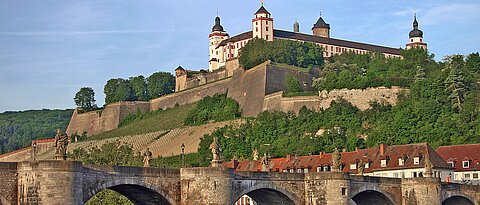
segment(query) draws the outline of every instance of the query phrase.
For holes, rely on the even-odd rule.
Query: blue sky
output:
[[[156,71],[166,71],[171,72],[179,65],[189,69],[199,69],[208,67],[208,38],[217,10],[222,20],[222,25],[231,36],[251,29],[251,18],[260,5],[260,0],[136,0],[72,1],[50,0],[35,1],[21,0],[1,0],[0,5],[0,111],[51,108],[71,108],[75,106],[73,100],[75,93],[83,86],[92,87],[96,93],[97,104],[104,105],[103,87],[108,79],[141,75],[147,76]],[[265,7],[271,12],[274,19],[275,28],[290,30],[295,19],[299,20],[301,32],[308,33],[321,12],[323,17],[331,26],[331,37],[396,47],[404,47],[411,29],[413,10],[417,11],[420,27],[431,52],[436,53],[436,60],[441,60],[443,56],[451,54],[465,54],[480,51],[480,0],[460,0],[456,1],[436,0],[383,0],[379,1],[337,0],[265,0]]]

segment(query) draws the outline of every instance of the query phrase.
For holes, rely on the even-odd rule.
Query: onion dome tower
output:
[[[258,38],[263,39],[269,41],[273,41],[274,36],[273,35],[273,28],[274,30],[273,22],[273,18],[271,18],[271,14],[266,10],[262,1],[262,4],[258,11],[254,14],[254,18],[252,20],[252,24],[253,38]]]
[[[212,28],[212,32],[209,35],[209,71],[212,71],[218,69],[219,65],[218,64],[220,60],[225,61],[223,53],[223,49],[217,49],[217,47],[221,42],[229,37],[228,33],[225,32],[223,26],[221,26],[221,20],[219,16],[217,15],[215,19],[215,24]]]
[[[423,40],[423,33],[422,31],[418,29],[418,24],[419,26],[416,16],[416,12],[414,15],[413,28],[414,29],[410,31],[409,36],[409,43],[406,44],[406,49],[414,48],[418,48],[427,49],[427,45]]]
[[[320,16],[316,23],[314,24],[312,29],[313,35],[328,38],[330,38],[330,24],[327,24],[321,16]]]

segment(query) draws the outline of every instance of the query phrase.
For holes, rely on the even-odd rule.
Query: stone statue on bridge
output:
[[[143,152],[143,157],[144,167],[150,167],[150,161],[151,161],[153,157],[152,157],[153,155],[151,151],[150,151],[148,147],[144,153]]]
[[[424,163],[425,169],[424,176],[427,177],[433,177],[433,165],[431,161],[430,162],[430,158],[428,154],[425,158]]]
[[[54,147],[56,147],[55,158],[57,160],[66,160],[67,158],[67,154],[66,154],[68,143],[68,135],[61,130],[62,129],[57,129],[57,133],[55,137],[55,142]]]
[[[358,163],[358,175],[363,176],[365,167],[365,162],[361,161]]]
[[[332,154],[332,172],[341,172],[341,154],[340,152],[336,147],[334,151]]]
[[[258,153],[257,149],[254,149],[252,155],[253,160],[258,160]]]
[[[222,160],[220,158],[221,148],[217,137],[214,137],[213,141],[210,146],[209,148],[210,148],[212,152],[213,158],[211,162],[211,167],[220,167],[222,162]]]

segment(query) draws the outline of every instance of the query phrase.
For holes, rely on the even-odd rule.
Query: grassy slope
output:
[[[160,131],[165,130],[170,130],[174,128],[179,127],[184,125],[184,121],[189,111],[195,108],[196,104],[190,104],[181,106],[164,110],[154,111],[156,113],[152,113],[142,118],[141,120],[135,121],[129,124],[108,132],[88,138],[88,140],[101,139],[116,137],[142,134]]]

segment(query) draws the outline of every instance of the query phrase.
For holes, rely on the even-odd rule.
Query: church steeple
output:
[[[219,61],[224,60],[224,56],[223,51],[222,49],[217,49],[217,47],[221,42],[229,37],[228,33],[226,33],[224,29],[221,25],[221,20],[217,12],[217,16],[215,18],[215,23],[213,27],[212,26],[212,31],[209,35],[209,70],[211,71],[215,70],[219,68]]]
[[[419,26],[419,24],[417,20],[416,13],[414,13],[413,29],[409,32],[409,42],[410,43],[406,44],[406,48],[409,49],[415,47],[417,47],[425,49],[427,48],[427,44],[424,42],[423,41],[423,32],[418,28]]]

